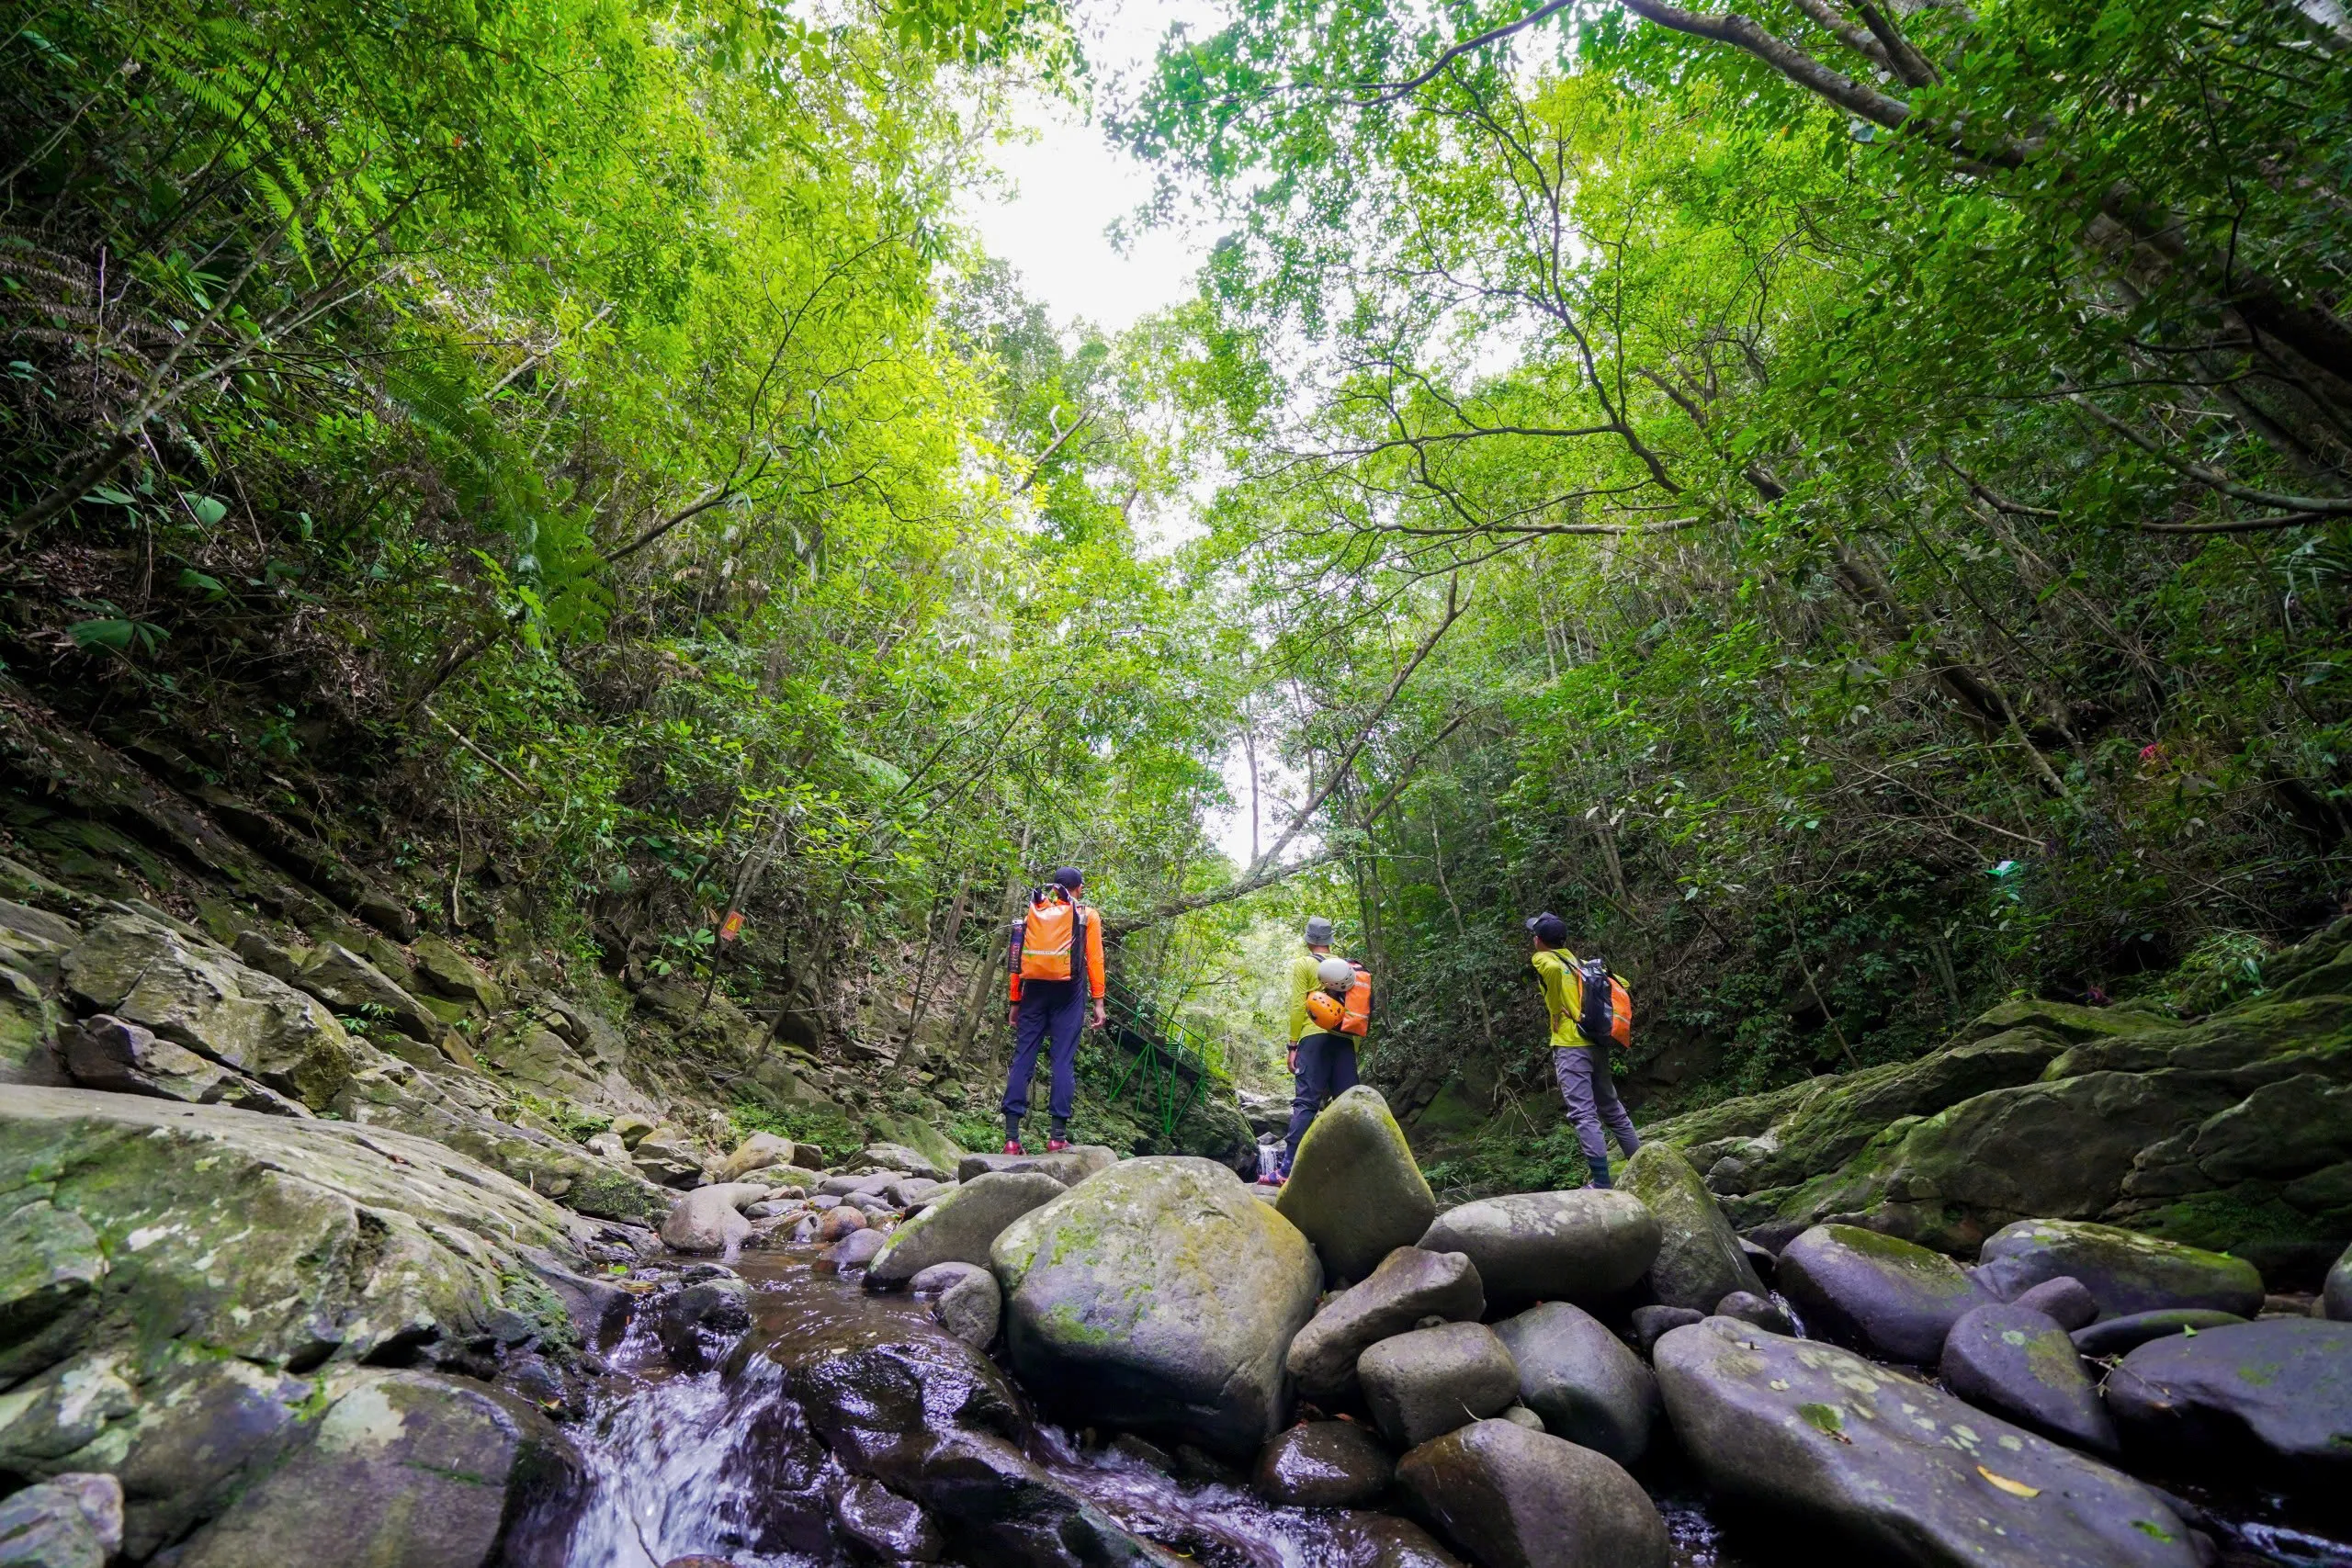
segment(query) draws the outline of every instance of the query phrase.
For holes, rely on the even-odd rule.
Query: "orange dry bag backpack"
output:
[[[1609,970],[1604,961],[1586,960],[1578,967],[1583,997],[1577,1029],[1590,1043],[1605,1046],[1613,1043],[1622,1048],[1629,1045],[1632,1014],[1630,994],[1623,981]]]
[[[1337,1026],[1340,1032],[1357,1036],[1364,1036],[1368,1032],[1372,986],[1369,973],[1364,967],[1351,962],[1353,976],[1342,1003],[1342,1014]]]
[[[1023,980],[1064,981],[1072,978],[1078,930],[1076,905],[1055,889],[1051,897],[1044,890],[1034,896],[1019,932],[1019,974]]]

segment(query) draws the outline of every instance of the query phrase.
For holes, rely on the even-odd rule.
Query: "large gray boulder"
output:
[[[1867,1561],[1916,1568],[1981,1568],[1993,1563],[2053,1568],[2195,1568],[2200,1560],[2187,1526],[2160,1495],[2104,1464],[2030,1434],[1912,1377],[1832,1346],[1770,1335],[1735,1320],[1714,1318],[1669,1332],[1657,1346],[1654,1363],[1674,1430],[1713,1490],[1796,1527],[1826,1530]]]
[[[1670,1540],[1660,1515],[1640,1485],[1611,1459],[1498,1418],[1464,1426],[1406,1454],[1396,1469],[1413,1512],[1485,1568],[1668,1568]]]
[[[987,1266],[994,1241],[1013,1220],[1060,1197],[1068,1188],[1051,1174],[1031,1170],[986,1173],[946,1190],[945,1194],[899,1228],[866,1274],[867,1285],[876,1288],[902,1283],[940,1263],[957,1262]]]
[[[1292,1341],[1286,1365],[1305,1398],[1325,1402],[1344,1397],[1356,1387],[1356,1363],[1364,1349],[1383,1339],[1411,1330],[1428,1317],[1475,1322],[1485,1314],[1485,1299],[1479,1275],[1464,1254],[1432,1253],[1404,1246],[1394,1250],[1361,1282],[1329,1299]]]
[[[1304,1422],[1280,1434],[1262,1450],[1252,1475],[1253,1489],[1272,1502],[1295,1507],[1362,1507],[1377,1501],[1394,1483],[1395,1460],[1375,1438],[1351,1421]]]
[[[0,1380],[13,1382],[86,1349],[117,1352],[137,1366],[168,1359],[186,1346],[270,1369],[368,1358],[486,1334],[513,1286],[536,1275],[600,1325],[599,1292],[582,1279],[581,1237],[594,1228],[520,1184],[435,1142],[379,1127],[282,1117],[80,1089],[0,1085],[0,1191],[12,1194],[0,1235]]]
[[[2112,1459],[2119,1453],[2114,1427],[2065,1328],[2057,1321],[2025,1304],[1995,1303],[1971,1310],[1953,1325],[1943,1347],[1939,1369],[1946,1386],[1962,1398],[2053,1440]]]
[[[1644,1145],[1624,1166],[1619,1177],[1620,1187],[1641,1200],[1660,1223],[1661,1244],[1648,1272],[1657,1303],[1708,1313],[1726,1295],[1741,1291],[1762,1296],[1766,1290],[1725,1216],[1698,1171],[1669,1144],[1654,1140]]]
[[[1315,1244],[1329,1279],[1351,1281],[1365,1279],[1394,1249],[1412,1244],[1426,1231],[1436,1213],[1436,1201],[1384,1098],[1372,1086],[1360,1084],[1340,1094],[1321,1111],[1303,1138],[1275,1207]]]
[[[354,1073],[354,1051],[349,1038],[331,1013],[310,996],[243,964],[228,953],[139,915],[116,915],[96,922],[82,943],[62,954],[60,970],[68,991],[90,1009],[134,1023],[319,1111],[328,1107]]]
[[[2106,1380],[2105,1398],[2130,1454],[2199,1473],[2219,1471],[2258,1476],[2266,1486],[2283,1484],[2325,1495],[2328,1505],[2341,1511],[2343,1489],[2352,1479],[2352,1325],[2306,1317],[2277,1317],[2156,1339],[2131,1352]]]
[[[1495,1331],[1476,1323],[1451,1323],[1403,1334],[1374,1344],[1359,1359],[1358,1373],[1365,1402],[1383,1435],[1402,1447],[1418,1446],[1466,1423],[1498,1414],[1517,1398],[1519,1378],[1510,1352]]]
[[[1217,1163],[1191,1157],[1158,1156],[1119,1162],[1011,1223],[993,1244],[989,1264],[1003,1290],[1008,1359],[1029,1390],[1073,1416],[1112,1427],[1166,1434],[1238,1459],[1252,1455],[1282,1425],[1289,1403],[1283,1360],[1293,1337],[1313,1312],[1321,1271],[1306,1238]]]
[[[675,1251],[693,1253],[719,1253],[736,1250],[750,1233],[752,1224],[740,1211],[764,1199],[770,1190],[763,1183],[724,1183],[696,1189],[679,1199],[658,1229],[662,1242]]]
[[[1648,1447],[1653,1424],[1662,1408],[1652,1371],[1612,1333],[1584,1311],[1567,1303],[1545,1303],[1494,1325],[1495,1332],[1509,1350],[1518,1371],[1518,1400],[1542,1418],[1545,1430],[1629,1466],[1639,1460]]]
[[[2024,1220],[2005,1227],[1984,1242],[1979,1265],[1988,1269],[1997,1265],[2005,1278],[2030,1286],[2061,1277],[2073,1277],[2088,1289],[2104,1317],[2177,1308],[2207,1308],[2249,1318],[2260,1310],[2266,1290],[2259,1271],[2240,1258],[2109,1225],[2067,1220]]]
[[[1578,1190],[1511,1194],[1466,1203],[1439,1215],[1417,1245],[1426,1252],[1464,1252],[1476,1268],[1490,1307],[1515,1308],[1541,1300],[1601,1301],[1631,1288],[1657,1256],[1662,1233],[1659,1222],[1638,1198],[1621,1190]]]
[[[1992,1300],[1951,1259],[1914,1244],[1850,1225],[1826,1224],[1813,1227],[1792,1241],[1780,1256],[1778,1272],[1781,1291],[1803,1315],[1809,1331],[1891,1360],[1934,1367],[1951,1325],[1965,1313]]]
[[[579,1461],[568,1440],[531,1404],[486,1385],[413,1372],[391,1372],[359,1380],[335,1398],[301,1445],[191,1540],[176,1568],[254,1568],[260,1564],[345,1562],[401,1564],[405,1568],[487,1568],[509,1523],[537,1506],[551,1506],[579,1483]]]

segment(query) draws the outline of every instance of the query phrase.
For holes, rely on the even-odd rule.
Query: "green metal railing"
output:
[[[1214,1043],[1206,1036],[1178,1021],[1171,1012],[1143,998],[1114,979],[1106,985],[1106,1033],[1114,1050],[1126,1058],[1106,1098],[1114,1104],[1132,1093],[1132,1102],[1158,1120],[1162,1138],[1173,1139],[1176,1129],[1198,1101],[1212,1074],[1208,1051]]]

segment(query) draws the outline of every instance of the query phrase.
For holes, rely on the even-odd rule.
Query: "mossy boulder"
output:
[[[75,1089],[0,1087],[0,1201],[19,1244],[9,1250],[11,1303],[0,1303],[8,1342],[0,1350],[17,1376],[101,1347],[133,1368],[185,1347],[277,1369],[365,1359],[399,1347],[476,1336],[507,1302],[511,1280],[579,1261],[571,1214],[497,1173],[428,1141],[389,1131]]]
[[[1790,1529],[1827,1535],[1844,1552],[1815,1547],[1824,1561],[1862,1560],[1931,1568],[1982,1568],[1987,1563],[2098,1565],[2101,1568],[2196,1568],[2201,1560],[2186,1524],[2160,1495],[2120,1472],[1974,1408],[1926,1382],[1829,1345],[1771,1335],[1733,1319],[1713,1318],[1667,1334],[1657,1345],[1654,1366],[1675,1432],[1712,1490]]]
[[[2023,1304],[1996,1303],[1971,1310],[1952,1326],[1944,1345],[1939,1370],[1947,1387],[1968,1402],[2060,1443],[2113,1459],[2119,1450],[2114,1428],[2065,1327],[2043,1313]]]
[[[2352,1479],[2352,1325],[2308,1317],[2279,1317],[2165,1337],[2133,1349],[2107,1379],[2104,1393],[2130,1455],[2187,1474],[2232,1473],[2301,1492],[2337,1517],[2352,1517],[2344,1488]]]
[[[1119,1162],[1009,1224],[993,1245],[989,1264],[1003,1290],[1008,1359],[1031,1392],[1077,1419],[1190,1441],[1238,1460],[1252,1456],[1283,1422],[1289,1399],[1283,1362],[1292,1339],[1315,1308],[1322,1274],[1311,1247],[1295,1226],[1250,1193],[1227,1168],[1197,1157],[1156,1156]]]
[[[1781,1288],[1804,1318],[1809,1330],[1886,1359],[1923,1366],[1937,1364],[1949,1330],[1966,1313],[1991,1301],[1951,1259],[1916,1245],[1857,1226],[1816,1225],[1792,1241],[1780,1256],[1778,1272]]]
[[[2036,1219],[2008,1225],[1984,1243],[1979,1263],[1988,1273],[1997,1269],[2007,1285],[2007,1294],[2054,1279],[2072,1277],[2087,1288],[2104,1317],[2173,1308],[2207,1308],[2249,1318],[2260,1310],[2266,1290],[2259,1271],[2241,1258],[2095,1223]]]
[[[412,1372],[365,1375],[339,1393],[300,1445],[190,1542],[177,1560],[178,1568],[254,1568],[259,1564],[339,1562],[414,1564],[421,1568],[487,1568],[508,1531],[523,1539],[544,1532],[581,1483],[578,1455],[545,1415],[516,1397],[481,1384]]]
[[[1314,1243],[1329,1278],[1351,1281],[1364,1279],[1396,1248],[1411,1245],[1426,1231],[1436,1213],[1436,1201],[1383,1096],[1369,1085],[1356,1085],[1335,1099],[1319,1114],[1305,1134],[1275,1207]]]
[[[1620,1176],[1620,1186],[1642,1201],[1659,1223],[1662,1241],[1648,1273],[1658,1303],[1710,1312],[1725,1295],[1743,1291],[1762,1295],[1764,1287],[1716,1201],[1695,1168],[1673,1145],[1655,1140],[1645,1144],[1625,1165]]]

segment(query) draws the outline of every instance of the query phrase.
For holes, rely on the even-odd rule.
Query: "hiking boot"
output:
[[[1063,1138],[1050,1139],[1047,1145],[1047,1153],[1052,1154],[1058,1153],[1068,1150],[1071,1145],[1069,1140]]]
[[[1025,1151],[1021,1143],[1016,1140],[1008,1140],[1003,1146],[1003,1155],[1019,1156],[1025,1155]]]
[[[1262,1175],[1258,1179],[1258,1185],[1279,1188],[1286,1184],[1286,1174],[1279,1172],[1274,1172]]]

